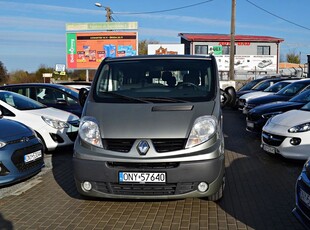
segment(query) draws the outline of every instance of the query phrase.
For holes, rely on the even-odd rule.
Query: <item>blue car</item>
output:
[[[295,208],[293,209],[293,213],[297,218],[305,227],[306,229],[310,229],[310,158],[309,158],[306,163],[305,163],[301,173],[297,180],[295,190]]]
[[[7,119],[1,118],[1,110],[0,113],[0,182],[0,188],[8,185],[13,184],[26,179],[33,176],[41,171],[42,167],[44,167],[44,151],[43,146],[33,130],[21,123]]]

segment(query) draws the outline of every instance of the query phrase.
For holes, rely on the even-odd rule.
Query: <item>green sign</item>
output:
[[[222,55],[222,46],[213,46],[213,49],[214,55]]]

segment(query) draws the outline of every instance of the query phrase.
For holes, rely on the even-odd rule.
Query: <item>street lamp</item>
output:
[[[96,4],[95,2],[95,6],[100,7],[104,7],[106,11],[106,22],[111,22],[111,18],[113,18],[111,16],[112,12],[110,7],[103,6],[102,4],[97,2]]]

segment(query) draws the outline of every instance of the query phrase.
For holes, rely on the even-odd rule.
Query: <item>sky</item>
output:
[[[0,60],[4,65],[9,73],[20,70],[35,72],[41,65],[54,68],[56,64],[66,64],[66,23],[106,22],[106,13],[104,9],[95,6],[96,1],[111,9],[114,22],[138,22],[138,39],[156,40],[161,43],[180,43],[179,33],[207,33],[230,34],[232,0],[158,0],[154,1],[144,0],[85,0],[81,1],[71,0],[0,0]],[[280,46],[280,54],[282,59],[288,53],[294,53],[300,55],[302,64],[307,62],[307,54],[310,54],[310,21],[307,16],[310,5],[310,0],[236,0],[236,21],[235,34],[242,35],[249,35],[270,36],[284,39]]]

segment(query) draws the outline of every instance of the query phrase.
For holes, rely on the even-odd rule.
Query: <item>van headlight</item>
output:
[[[203,143],[207,141],[216,133],[217,127],[217,120],[212,116],[203,116],[198,118],[197,118],[194,123],[192,128],[187,142],[185,148],[189,148]]]
[[[40,117],[42,118],[44,122],[48,124],[50,126],[56,129],[59,129],[68,128],[69,126],[66,122],[55,119],[49,118],[44,116]]]
[[[99,126],[97,121],[95,118],[86,116],[82,118],[80,123],[79,130],[79,135],[82,140],[88,143],[98,147],[103,147],[101,138]]]
[[[310,123],[305,123],[303,124],[299,124],[301,125],[294,126],[289,129],[288,130],[289,133],[294,133],[305,132],[310,130]]]

